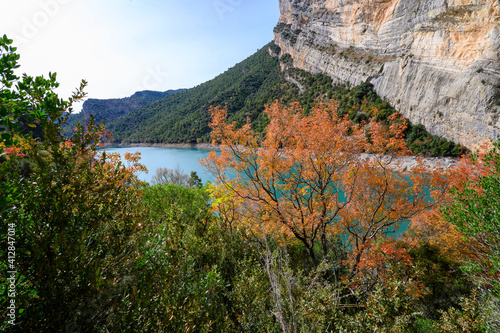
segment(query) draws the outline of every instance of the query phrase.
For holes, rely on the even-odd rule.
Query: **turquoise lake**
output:
[[[139,173],[138,177],[142,180],[150,182],[152,177],[155,173],[157,168],[168,168],[173,169],[179,167],[184,173],[189,175],[191,171],[196,171],[203,182],[209,181],[213,182],[215,178],[213,175],[205,173],[205,168],[199,164],[199,160],[208,156],[210,150],[206,149],[182,148],[141,147],[128,147],[124,148],[110,147],[103,149],[108,153],[119,153],[123,156],[127,152],[131,153],[138,152],[142,153],[140,163],[146,166],[149,172],[147,174],[143,172]],[[399,234],[408,229],[408,222],[404,221],[399,228],[394,234]]]
[[[210,174],[205,173],[205,168],[199,164],[199,160],[208,156],[209,150],[205,149],[183,148],[140,147],[125,147],[127,148],[106,147],[104,150],[108,153],[119,153],[123,156],[127,152],[131,153],[138,152],[142,153],[140,163],[146,166],[149,172],[147,174],[143,172],[139,173],[138,177],[142,180],[150,182],[152,177],[158,168],[165,168],[174,169],[178,167],[189,175],[191,171],[196,171],[198,175],[204,183],[207,181],[213,182],[215,178]]]

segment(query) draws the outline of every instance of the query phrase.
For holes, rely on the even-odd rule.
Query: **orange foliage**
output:
[[[0,150],[3,150],[3,155],[4,155],[6,159],[11,159],[9,158],[13,156],[22,157],[26,157],[28,154],[28,149],[29,147],[27,143],[23,138],[18,135],[14,136],[15,141],[17,141],[14,145],[7,147],[6,148],[4,142],[0,143]]]
[[[437,208],[421,213],[413,219],[410,227],[411,233],[411,238],[419,242],[427,242],[431,245],[436,246],[440,248],[441,254],[450,259],[457,262],[463,261],[469,259],[474,260],[478,259],[478,252],[474,250],[480,245],[472,240],[466,240],[464,236],[451,224],[443,219],[442,215]]]
[[[411,232],[410,236],[414,241],[421,242],[426,242],[439,247],[443,255],[455,261],[476,260],[484,251],[481,250],[482,246],[473,239],[466,240],[462,234],[451,224],[443,219],[441,212],[443,205],[452,203],[452,196],[449,191],[454,188],[459,192],[463,191],[465,184],[474,184],[478,182],[480,176],[488,175],[489,167],[483,162],[484,153],[480,153],[474,161],[471,156],[464,156],[459,160],[455,166],[447,170],[438,170],[434,172],[442,174],[440,187],[447,190],[442,193],[442,197],[432,209],[422,211],[412,219],[410,227]],[[480,187],[476,189],[480,192]]]
[[[118,203],[128,195],[138,198],[143,193],[132,186],[137,180],[135,174],[142,171],[147,172],[146,167],[139,163],[140,153],[126,153],[124,157],[125,164],[118,153],[109,154],[100,150],[104,145],[104,140],[112,136],[100,126],[95,126],[92,122],[85,126],[78,126],[73,138],[53,144],[44,146],[47,156],[40,156],[41,158],[53,161],[58,165],[64,165],[66,173],[60,175],[64,184],[63,189],[65,194],[78,193],[84,189],[85,205],[89,205],[86,209],[90,209],[94,201],[101,200],[108,203]],[[30,146],[27,151],[38,151],[40,143],[36,140],[27,140]],[[121,195],[105,195],[113,190],[117,192],[122,191]],[[77,213],[79,208],[75,208],[73,213]]]
[[[345,276],[343,278],[351,290],[357,290],[358,292],[369,292],[374,285],[378,284],[386,286],[396,277],[401,284],[405,289],[405,294],[414,299],[420,298],[427,293],[423,284],[417,280],[415,272],[411,273],[413,265],[409,249],[408,244],[402,241],[396,241],[390,238],[385,238],[375,244],[370,244],[370,250],[365,252],[359,263],[358,268],[355,275]]]
[[[12,147],[7,147],[3,149],[3,150],[8,160],[9,156],[25,157],[27,155],[21,151],[23,151],[20,147],[10,146]]]
[[[356,272],[366,250],[373,241],[398,229],[402,222],[435,205],[426,196],[424,188],[432,187],[434,197],[440,200],[446,187],[442,174],[430,175],[422,164],[410,174],[402,175],[392,171],[399,166],[394,156],[403,156],[409,153],[403,138],[406,122],[398,115],[392,115],[392,125],[388,127],[374,121],[367,124],[356,124],[343,117],[338,116],[336,103],[319,102],[306,117],[299,103],[292,103],[288,107],[276,102],[266,107],[265,112],[270,120],[265,136],[262,140],[251,128],[249,123],[238,129],[234,123],[226,124],[227,111],[221,107],[211,108],[212,117],[213,141],[221,144],[221,152],[219,156],[212,152],[203,162],[225,188],[230,190],[237,199],[227,202],[218,209],[227,211],[229,203],[238,216],[234,220],[251,228],[252,232],[258,234],[279,234],[297,239],[305,246],[314,263],[318,261],[312,247],[319,241],[325,256],[329,251],[327,238],[333,235],[349,235],[348,247],[352,248],[353,257],[351,261],[353,274]],[[360,158],[360,153],[370,153],[369,158]],[[233,179],[228,178],[228,172],[237,173]]]

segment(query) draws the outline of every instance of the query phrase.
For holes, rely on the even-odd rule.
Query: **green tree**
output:
[[[445,212],[445,217],[461,231],[466,237],[475,239],[481,246],[477,248],[480,260],[474,262],[470,261],[466,266],[467,271],[477,277],[480,284],[492,290],[496,296],[500,297],[500,173],[500,141],[497,141],[490,153],[477,162],[484,162],[489,171],[487,175],[481,176],[477,183],[468,182],[463,191],[454,190],[455,201]]]
[[[130,276],[131,281],[126,292],[128,296],[122,300],[120,313],[107,328],[113,331],[168,332],[230,332],[227,308],[228,297],[225,288],[227,283],[224,278],[224,258],[233,258],[224,254],[223,243],[215,238],[216,228],[209,227],[213,220],[207,201],[208,197],[204,189],[170,184],[164,184],[147,187],[143,198],[148,220],[145,229],[148,234],[148,242],[140,251]]]
[[[0,39],[0,161],[5,160],[6,153],[17,153],[16,145],[19,143],[19,136],[23,129],[21,119],[25,119],[28,122],[27,127],[32,128],[37,126],[33,122],[38,121],[42,121],[47,118],[47,114],[44,108],[38,108],[34,106],[37,100],[43,104],[56,102],[53,98],[47,91],[56,88],[58,85],[55,79],[55,74],[49,74],[49,80],[42,77],[33,78],[25,75],[21,78],[17,76],[14,72],[19,66],[18,61],[20,57],[16,52],[16,48],[12,46],[13,40],[9,39],[4,35]],[[0,185],[0,214],[15,204],[18,195],[14,186],[8,181],[4,180]],[[6,173],[4,166],[0,166],[0,173]]]
[[[13,135],[19,127],[16,121],[19,117],[27,112],[27,101],[21,98],[24,92],[14,89],[13,86],[20,78],[14,74],[14,70],[18,68],[19,55],[15,53],[16,48],[11,46],[13,41],[9,39],[4,35],[0,40],[0,80],[1,84],[0,97],[0,130],[1,134],[0,139],[0,153],[3,152],[3,148],[12,146],[15,142]]]
[[[191,187],[196,187],[201,188],[203,187],[203,183],[201,179],[198,175],[196,171],[191,171],[190,176],[189,183]]]

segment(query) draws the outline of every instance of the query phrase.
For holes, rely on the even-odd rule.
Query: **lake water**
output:
[[[204,183],[208,181],[214,182],[215,178],[210,174],[205,173],[205,168],[199,164],[199,159],[207,157],[210,150],[204,149],[182,148],[141,147],[132,147],[122,148],[106,147],[104,150],[108,153],[119,153],[123,156],[127,152],[131,153],[138,152],[142,153],[140,163],[146,166],[149,172],[147,174],[143,172],[139,173],[138,177],[142,180],[150,182],[153,176],[158,168],[165,168],[174,169],[178,167],[188,175],[195,170]]]
[[[142,180],[150,182],[152,177],[155,173],[157,168],[167,168],[174,169],[178,167],[189,175],[191,171],[196,171],[198,175],[204,183],[208,181],[214,182],[215,178],[213,175],[205,173],[205,168],[199,164],[199,160],[208,156],[209,150],[205,149],[183,148],[171,148],[149,147],[136,147],[118,148],[108,147],[104,150],[109,153],[119,153],[123,156],[127,152],[131,153],[138,152],[142,153],[140,162],[147,167],[149,173],[140,172],[137,176]],[[408,229],[408,222],[405,220],[395,234],[399,234]]]

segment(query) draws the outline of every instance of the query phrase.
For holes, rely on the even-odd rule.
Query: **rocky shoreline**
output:
[[[420,166],[420,160],[429,170],[435,170],[439,169],[446,170],[452,168],[459,162],[460,158],[446,157],[431,157],[409,156],[405,156],[395,157],[387,156],[382,159],[386,164],[390,162],[389,167],[391,169],[402,172],[409,171],[413,170],[415,167]],[[375,158],[370,154],[361,154],[360,158],[364,160]]]

